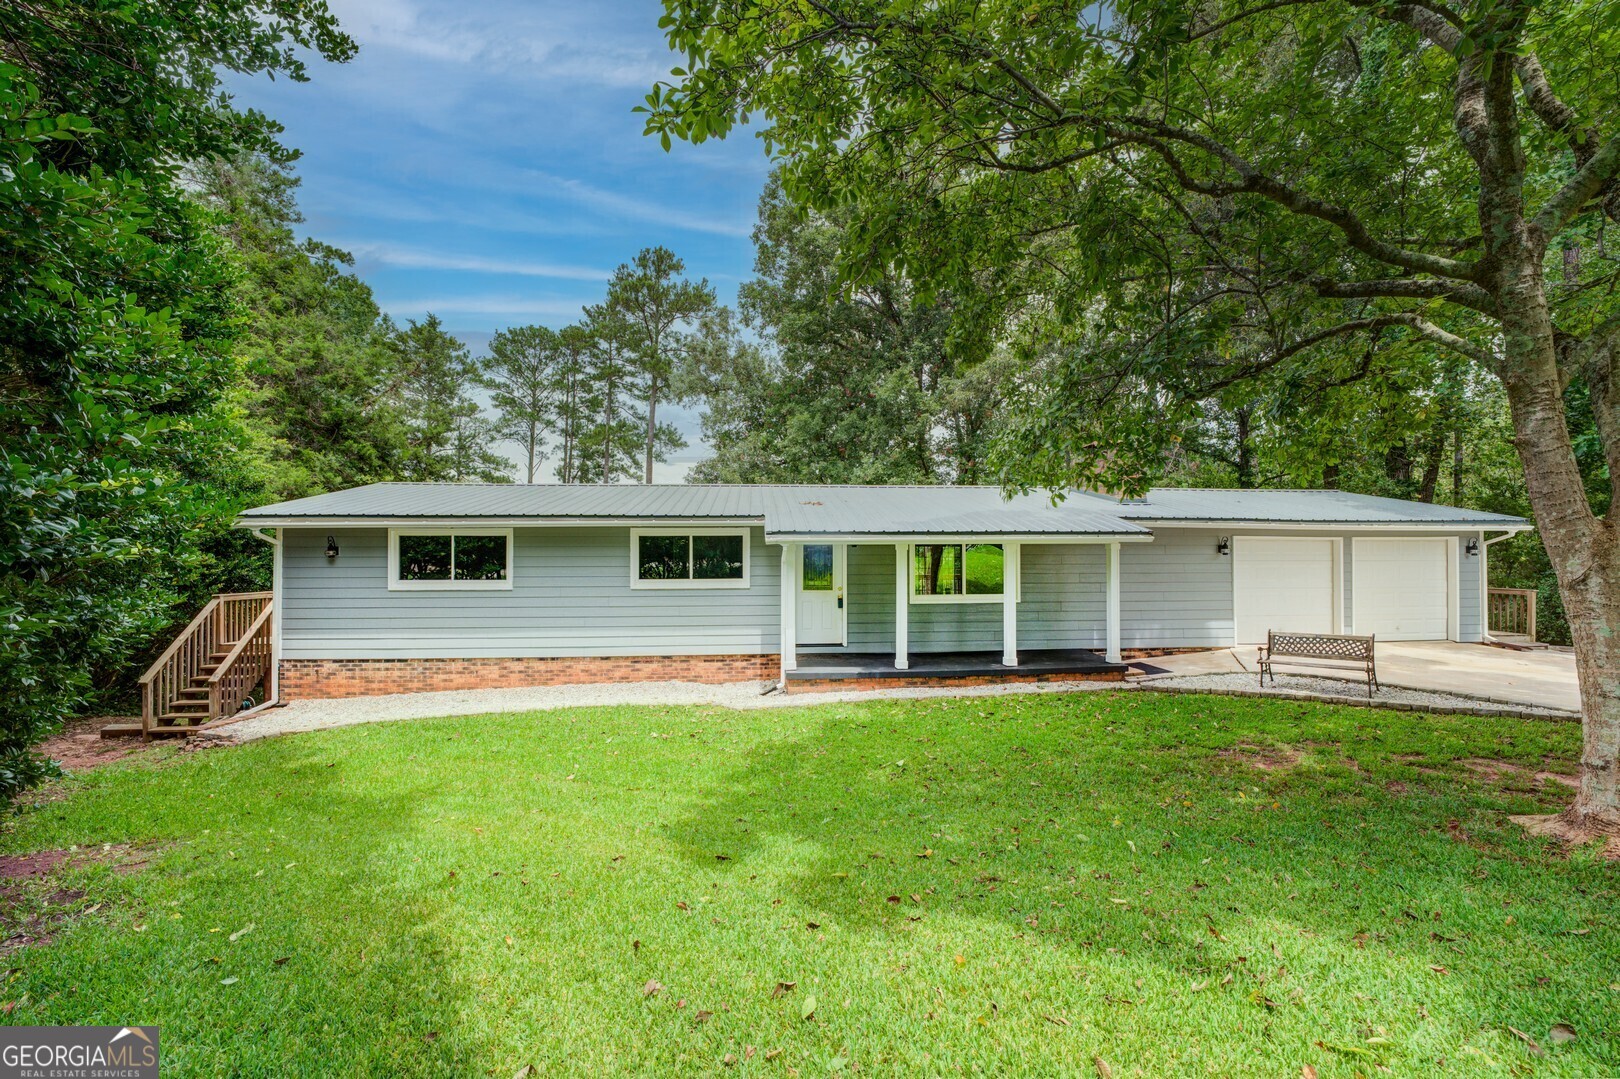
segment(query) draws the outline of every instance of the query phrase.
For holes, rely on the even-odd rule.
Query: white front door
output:
[[[799,588],[796,641],[799,646],[842,645],[846,643],[845,578],[846,544],[803,544],[799,567]]]
[[[1312,633],[1333,633],[1338,631],[1336,573],[1337,541],[1323,538],[1277,538],[1237,536],[1233,540],[1234,635],[1236,644],[1264,643],[1268,631]]]
[[[1456,541],[1445,538],[1406,538],[1372,539],[1359,538],[1353,541],[1352,579],[1354,631],[1359,634],[1374,634],[1381,640],[1445,640],[1449,636],[1451,559],[1449,552]]]

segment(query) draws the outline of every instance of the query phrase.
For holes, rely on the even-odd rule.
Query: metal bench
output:
[[[1378,686],[1374,658],[1374,636],[1334,635],[1268,631],[1267,642],[1259,652],[1260,686],[1264,687],[1268,676],[1275,687],[1274,667],[1279,664],[1291,668],[1337,671],[1362,674],[1367,679],[1369,700]]]

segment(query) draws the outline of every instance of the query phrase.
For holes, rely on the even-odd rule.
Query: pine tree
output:
[[[561,334],[544,326],[521,326],[497,332],[489,343],[489,355],[480,361],[476,381],[491,392],[491,402],[499,415],[491,433],[516,442],[524,453],[526,482],[534,483],[538,466],[543,462],[546,434],[557,425],[557,378],[554,370],[564,357]]]
[[[609,285],[607,303],[621,313],[631,327],[630,353],[637,369],[645,401],[643,452],[643,483],[652,483],[652,468],[661,444],[666,450],[685,445],[676,431],[661,429],[656,417],[660,400],[683,383],[680,367],[688,358],[693,326],[716,309],[716,295],[705,279],[695,283],[680,279],[686,265],[670,250],[660,246],[643,249],[630,264],[620,265]]]
[[[449,480],[480,480],[499,483],[509,479],[505,460],[488,450],[489,430],[476,427],[480,409],[469,393],[478,369],[465,344],[444,330],[441,320],[431,313],[420,322],[413,320],[393,335],[392,345],[399,359],[401,374],[401,396],[408,423],[408,451],[402,471],[406,479],[422,481]],[[479,431],[483,439],[475,441],[468,436]]]

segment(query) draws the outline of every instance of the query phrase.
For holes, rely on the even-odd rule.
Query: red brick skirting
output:
[[[279,667],[279,690],[282,700],[352,697],[415,692],[646,681],[684,681],[710,684],[778,679],[781,659],[777,654],[711,655],[606,657],[324,660],[320,659],[283,659]]]
[[[1061,673],[1014,675],[962,676],[911,676],[857,678],[791,679],[786,683],[786,693],[916,688],[950,688],[995,685],[1013,683],[1040,683],[1086,681],[1120,682],[1125,679],[1122,672],[1100,672],[1096,673]]]

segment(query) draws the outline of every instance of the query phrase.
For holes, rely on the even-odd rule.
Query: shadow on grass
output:
[[[978,946],[1007,963],[1083,980],[1058,997],[1099,1023],[1147,1022],[1146,997],[1157,997],[1158,1038],[1196,1040],[1222,1024],[1253,1027],[1259,1053],[1325,1047],[1347,1060],[1430,1062],[1457,1051],[1519,1059],[1528,1051],[1506,1028],[1545,1032],[1559,1021],[1589,1032],[1563,1059],[1612,1072],[1620,1062],[1603,1031],[1614,1026],[1609,981],[1618,954],[1606,911],[1615,883],[1599,865],[1561,859],[1505,823],[1505,814],[1557,803],[1565,791],[1503,791],[1447,764],[1465,758],[1510,756],[1533,762],[1570,751],[1572,734],[1558,727],[1244,700],[1088,694],[1071,698],[1015,698],[825,709],[790,739],[762,742],[715,785],[721,792],[667,831],[688,859],[738,883],[768,874],[804,920],[804,932],[882,954]]]

